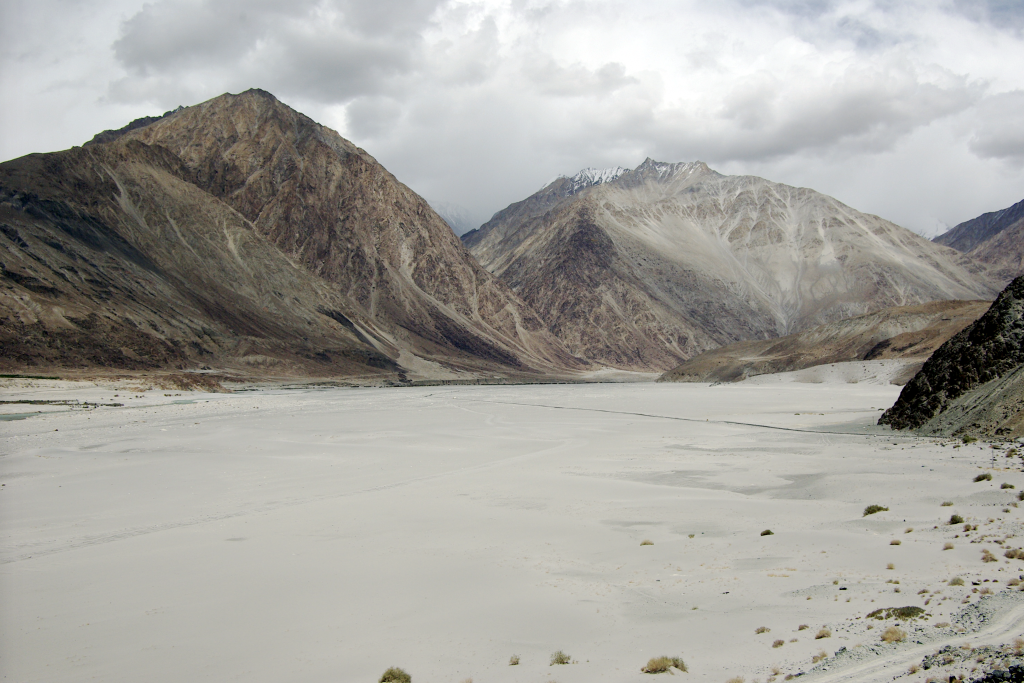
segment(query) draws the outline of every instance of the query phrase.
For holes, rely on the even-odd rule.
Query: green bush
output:
[[[962,438],[963,443],[965,444],[969,444],[977,441],[977,438],[969,435],[967,435]]]
[[[770,529],[766,529],[760,533],[760,536],[763,536],[774,535],[774,534]]]
[[[880,620],[889,619],[911,620],[920,617],[925,614],[925,610],[917,606],[905,606],[894,608],[883,608],[875,610],[867,614],[867,618],[871,618]]]
[[[953,514],[950,518],[948,524],[952,525],[964,523],[964,518],[957,514]]]
[[[379,680],[379,683],[411,683],[411,676],[406,672],[400,668],[396,667],[391,667],[385,671]]]
[[[991,481],[992,477],[991,473],[986,472],[978,475],[974,478],[973,482]]]
[[[867,517],[866,516],[880,512],[889,510],[890,508],[879,505],[869,505],[864,509],[863,516]]]

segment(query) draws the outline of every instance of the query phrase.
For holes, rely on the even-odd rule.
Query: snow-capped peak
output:
[[[613,181],[625,173],[629,172],[629,169],[617,166],[610,168],[603,169],[591,168],[585,168],[573,176],[559,176],[559,178],[565,178],[569,181],[565,191],[566,196],[575,194],[588,187]]]

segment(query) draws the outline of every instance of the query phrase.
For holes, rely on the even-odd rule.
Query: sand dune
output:
[[[653,655],[681,655],[690,669],[686,681],[767,680],[774,665],[784,673],[813,672],[808,680],[887,680],[947,643],[999,644],[1019,634],[1023,593],[1007,584],[1024,570],[1024,561],[1004,559],[1004,549],[1021,546],[1021,511],[1012,505],[1024,484],[1019,461],[991,448],[901,435],[873,423],[900,390],[882,381],[801,383],[776,374],[771,385],[630,384],[265,391],[227,394],[127,390],[123,387],[4,380],[3,400],[78,400],[124,407],[5,404],[4,415],[49,411],[0,423],[0,640],[4,675],[18,681],[375,681],[388,666],[403,666],[417,681],[579,682],[651,680],[639,670]],[[876,608],[921,605],[929,616],[901,625],[911,636],[904,644],[880,644],[886,622],[864,618]],[[903,682],[970,670],[971,661],[902,678]],[[954,512],[979,528],[975,533],[944,524]],[[563,649],[578,664],[550,667],[549,655]],[[863,517],[868,504],[886,505],[890,510]],[[993,474],[992,481],[972,482],[981,471]],[[980,561],[986,547],[999,561]],[[956,575],[966,586],[946,585]]]

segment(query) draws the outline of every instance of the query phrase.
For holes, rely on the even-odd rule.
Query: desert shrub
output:
[[[977,438],[973,436],[969,435],[966,435],[962,437],[962,441],[964,444],[968,444],[973,443],[977,441]]]
[[[998,558],[997,558],[987,549],[982,549],[982,562],[998,562]]]
[[[907,636],[906,632],[895,626],[890,626],[881,634],[881,641],[888,643],[901,642],[905,640]]]
[[[904,533],[910,533],[914,530],[913,529],[912,527],[907,527],[909,528],[906,528]]]
[[[873,504],[866,507],[863,512],[862,516],[866,516],[880,512],[889,510],[889,508],[884,506],[878,505]]]
[[[1010,548],[1004,553],[1004,557],[1011,559],[1024,559],[1024,551],[1018,549],[1014,549]]]
[[[819,630],[815,636],[815,639],[819,639],[830,638],[832,634],[830,629],[824,627]]]
[[[949,520],[948,524],[952,525],[964,523],[964,518],[957,514],[952,514]]]
[[[954,544],[950,542],[946,542],[943,546],[943,551],[955,549],[954,548]]]
[[[817,663],[824,660],[828,658],[828,653],[822,649],[818,654],[812,657],[812,663]]]
[[[964,580],[960,577],[953,577],[948,583],[948,585],[953,586],[960,586],[964,585]]]
[[[757,628],[756,627],[755,632],[756,634],[760,634],[770,632],[770,628],[769,628],[765,626],[761,626]]]
[[[803,624],[799,625],[797,630],[800,631],[805,630],[809,628],[809,625],[807,624]]]
[[[729,679],[726,683],[745,683],[745,679],[741,677],[734,677]]]
[[[1014,639],[1012,646],[1015,654],[1019,656],[1024,653],[1024,638],[1018,637]]]
[[[990,481],[992,477],[991,473],[982,473],[976,476],[973,481],[975,482]]]
[[[770,529],[766,529],[760,533],[760,536],[763,536],[774,535],[774,534]]]
[[[651,546],[654,544],[652,540],[646,539],[645,539],[641,541],[640,545],[643,546]]]
[[[688,671],[686,666],[682,658],[676,657],[661,656],[650,659],[645,667],[642,668],[642,672],[651,674],[668,672],[672,667],[684,672]]]
[[[1013,587],[1018,585],[1021,583],[1020,579],[1016,578],[1012,579],[1010,579],[1007,583],[1008,587]]]
[[[1000,486],[1000,489],[1015,489],[1015,486],[1007,482],[1003,482]]]
[[[785,641],[781,639],[778,639],[773,642],[772,647],[774,648],[778,648],[784,646],[785,642]]]
[[[391,667],[384,672],[379,680],[379,683],[411,683],[411,676],[406,672],[400,668],[396,667]]]
[[[511,666],[515,666],[520,664],[520,658],[518,655],[514,654],[510,657],[509,664]]]
[[[901,545],[901,541],[897,539],[894,539],[890,541],[890,545],[894,545],[896,546]]]
[[[1018,501],[1024,501],[1024,491],[1022,491],[1018,493]]]
[[[925,610],[917,606],[903,606],[905,607],[887,608],[881,608],[873,611],[867,614],[866,618],[882,620],[887,619],[912,620],[920,617],[925,614]]]
[[[887,570],[893,570],[895,569],[895,565],[892,563],[888,563],[886,567]]]
[[[940,506],[946,507],[947,506],[952,506],[954,502],[950,501],[943,501]]]
[[[571,663],[571,657],[562,651],[560,650],[555,652],[551,655],[550,662],[549,666],[558,665],[565,665]]]

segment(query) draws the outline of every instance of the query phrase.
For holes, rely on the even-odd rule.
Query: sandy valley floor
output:
[[[403,666],[416,682],[558,682],[660,680],[639,671],[652,655],[681,655],[690,669],[682,680],[723,682],[736,675],[752,681],[811,671],[803,680],[891,680],[945,645],[1001,646],[1024,632],[1024,592],[1008,585],[1024,571],[1024,560],[1004,559],[1004,550],[1024,545],[1021,460],[979,443],[964,447],[890,433],[871,426],[900,388],[870,381],[801,383],[782,378],[731,385],[627,384],[387,389],[280,390],[216,395],[8,381],[0,399],[74,399],[126,405],[85,409],[62,406],[4,405],[7,414],[45,412],[0,424],[0,673],[9,681],[376,681],[387,666]],[[881,645],[879,635],[890,622],[864,619],[872,609],[909,605],[925,606],[927,617],[901,625],[911,636],[901,645]],[[960,655],[941,671],[970,672],[974,658]],[[979,528],[971,533],[945,523],[954,512]],[[577,664],[548,666],[555,650],[564,650]],[[889,511],[862,517],[868,504],[888,506]],[[936,668],[898,679],[923,682]],[[954,575],[966,579],[962,588],[946,585]],[[992,472],[992,481],[972,482],[980,472]],[[986,547],[999,561],[980,561]]]

